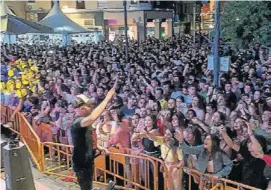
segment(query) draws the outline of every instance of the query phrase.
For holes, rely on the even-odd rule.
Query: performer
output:
[[[91,126],[103,112],[107,105],[114,95],[118,79],[116,79],[115,83],[112,89],[108,93],[105,99],[93,110],[93,102],[86,96],[81,94],[81,95],[76,96],[75,105],[75,110],[77,118],[74,121],[71,126],[71,131],[72,141],[74,146],[73,157],[72,155],[73,167],[74,171],[76,174],[81,190],[91,190],[92,188],[93,173],[94,167],[94,163],[95,151],[93,148],[93,138],[92,133],[94,129]]]

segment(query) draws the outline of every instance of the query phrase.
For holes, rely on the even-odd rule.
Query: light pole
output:
[[[195,46],[196,40],[196,2],[193,6],[193,28],[194,26],[193,35],[193,42]]]
[[[213,60],[214,66],[214,71],[213,69],[214,79],[214,83],[215,87],[219,87],[220,84],[219,79],[220,66],[219,53],[219,48],[220,30],[220,1],[216,0],[218,1],[215,1],[215,22],[214,31],[213,48],[213,54],[214,62]]]
[[[129,59],[129,55],[128,50],[129,46],[128,41],[128,34],[127,29],[128,31],[127,20],[127,1],[125,0],[123,1],[124,11],[124,23],[125,27],[124,25],[125,33],[125,45],[126,45],[125,49],[125,53],[126,63],[128,63]]]

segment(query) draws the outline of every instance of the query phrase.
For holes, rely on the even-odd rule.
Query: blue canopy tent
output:
[[[3,42],[8,44],[12,43],[16,43],[16,39],[17,35],[29,33],[52,33],[53,29],[50,28],[33,22],[27,21],[23,19],[18,17],[13,13],[11,11],[1,0],[1,13],[0,11],[1,19],[1,34],[3,38]]]

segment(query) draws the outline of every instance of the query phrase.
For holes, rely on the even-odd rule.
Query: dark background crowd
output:
[[[134,41],[129,41],[129,61],[125,60],[125,48],[123,42],[100,42],[96,44],[74,44],[66,47],[27,45],[2,45],[1,62],[1,81],[5,87],[1,86],[1,98],[2,104],[12,107],[14,114],[19,111],[23,112],[34,128],[41,122],[51,124],[53,137],[41,136],[42,141],[49,141],[72,144],[70,128],[77,111],[73,105],[76,95],[83,94],[93,100],[97,106],[102,101],[114,83],[114,78],[119,77],[117,93],[103,115],[95,122],[98,147],[107,151],[110,146],[115,145],[125,152],[125,148],[131,148],[136,155],[141,152],[165,161],[174,181],[172,189],[177,189],[181,183],[186,186],[187,176],[182,174],[180,167],[185,166],[196,169],[203,173],[208,173],[220,178],[226,178],[262,189],[267,188],[270,173],[264,161],[256,156],[258,152],[262,151],[266,154],[270,153],[271,131],[271,58],[260,44],[247,49],[238,50],[227,47],[220,47],[220,56],[230,56],[231,62],[229,72],[220,72],[220,87],[214,87],[213,82],[213,72],[208,69],[208,61],[207,57],[211,52],[211,46],[206,42],[202,41],[201,47],[194,45],[190,35],[164,40],[149,38],[141,43]],[[38,68],[39,84],[22,83],[20,87],[16,86],[17,80],[23,80],[21,76],[30,65],[23,68],[16,65],[15,59],[27,63],[31,60],[31,64]],[[17,78],[5,74],[11,69],[18,73]],[[14,81],[14,87],[7,89],[9,79]],[[261,145],[256,148],[252,144],[256,141]],[[17,90],[26,90],[18,96]],[[196,175],[193,183],[197,183]]]

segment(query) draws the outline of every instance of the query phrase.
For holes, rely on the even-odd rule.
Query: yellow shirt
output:
[[[161,156],[165,162],[173,162],[182,161],[183,159],[183,153],[181,149],[177,147],[171,148],[170,148],[165,144],[164,139],[163,137],[155,137],[157,138],[155,142],[154,140],[154,145],[156,146],[160,146],[161,152]]]
[[[162,110],[167,109],[168,105],[166,100],[163,99],[159,101],[160,103],[161,108]]]

